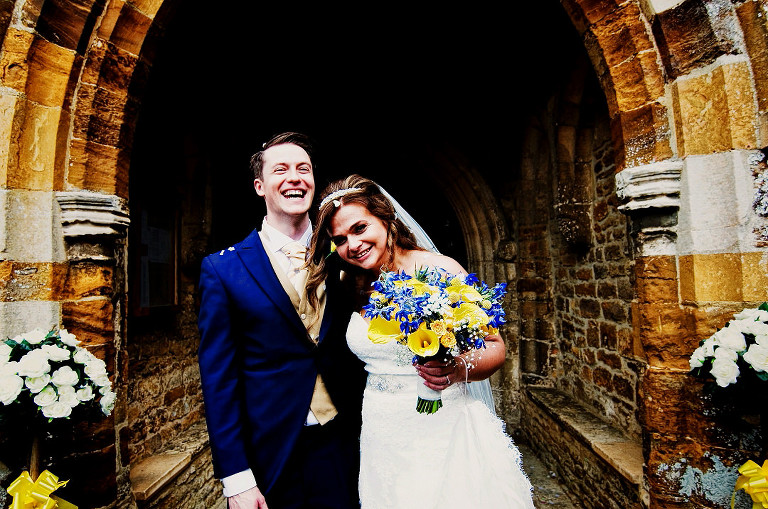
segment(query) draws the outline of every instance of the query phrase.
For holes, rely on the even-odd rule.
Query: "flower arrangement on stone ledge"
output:
[[[690,357],[689,363],[692,375],[704,377],[712,376],[719,387],[727,387],[746,377],[755,378],[763,382],[768,381],[768,303],[763,303],[758,308],[746,309],[734,316],[724,327],[702,342]]]
[[[40,328],[0,342],[0,404],[0,416],[8,412],[31,410],[39,413],[50,422],[55,419],[68,418],[77,407],[96,407],[105,415],[109,415],[114,407],[116,397],[107,373],[106,364],[84,348],[79,346],[79,340],[65,329],[45,331]]]
[[[768,387],[768,303],[764,302],[756,308],[746,309],[736,314],[726,325],[711,336],[702,341],[692,354],[689,360],[692,376],[714,379],[713,390],[731,391],[730,396],[747,399],[755,409],[761,412],[761,433],[763,437],[763,454],[766,454],[768,439],[768,411],[758,398],[764,398]],[[736,492],[742,489],[751,496],[754,508],[768,508],[768,459],[761,466],[749,459],[738,470],[740,475],[736,482],[731,502],[733,509]],[[737,388],[740,393],[733,393]]]

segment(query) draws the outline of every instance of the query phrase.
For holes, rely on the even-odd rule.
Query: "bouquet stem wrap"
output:
[[[49,471],[45,470],[38,476],[37,480],[33,482],[29,474],[26,470],[15,480],[11,484],[6,490],[13,498],[10,509],[77,509],[77,506],[59,498],[51,495],[55,490],[67,484],[68,481],[59,482],[57,477]]]
[[[432,414],[442,407],[441,391],[434,390],[424,385],[423,380],[417,380],[417,395],[418,395],[416,408],[419,413],[423,413]]]

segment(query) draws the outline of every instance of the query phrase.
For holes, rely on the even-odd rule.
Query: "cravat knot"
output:
[[[302,243],[294,241],[285,245],[282,250],[289,260],[293,269],[297,271],[301,268],[305,261],[307,249]]]

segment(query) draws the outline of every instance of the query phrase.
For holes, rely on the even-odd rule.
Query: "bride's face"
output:
[[[387,258],[387,227],[380,219],[369,212],[367,208],[357,203],[350,203],[339,206],[330,223],[331,238],[337,247],[336,253],[345,261],[353,265],[369,270],[378,271]]]

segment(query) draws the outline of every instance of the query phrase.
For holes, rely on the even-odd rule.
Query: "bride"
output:
[[[455,357],[452,361],[443,363],[432,361],[421,366],[411,364],[411,352],[395,340],[385,345],[371,343],[367,335],[368,323],[360,311],[367,302],[371,284],[383,270],[404,271],[412,276],[418,268],[439,267],[452,274],[466,274],[465,270],[453,259],[422,248],[402,219],[406,216],[413,229],[419,226],[374,183],[356,174],[327,186],[318,212],[317,225],[311,242],[310,271],[306,293],[313,297],[329,272],[340,267],[345,271],[355,309],[347,328],[347,340],[351,350],[366,363],[368,378],[363,400],[359,489],[363,509],[386,508],[533,508],[530,482],[522,470],[520,453],[489,406],[467,392],[468,383],[484,380],[502,365],[505,355],[504,341],[497,335],[487,336],[485,349]],[[442,392],[443,408],[432,414],[421,414],[415,408],[417,382]],[[331,242],[336,245],[335,256],[331,251]]]

